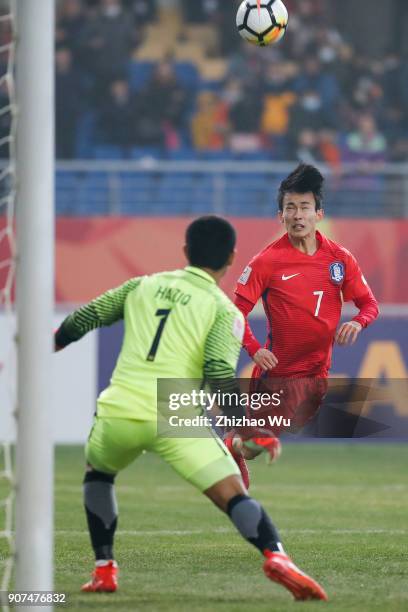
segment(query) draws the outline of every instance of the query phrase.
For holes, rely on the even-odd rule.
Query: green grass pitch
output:
[[[329,594],[330,602],[295,603],[287,591],[264,578],[259,553],[237,535],[226,517],[211,505],[209,501],[183,481],[155,456],[145,455],[117,478],[117,490],[120,512],[116,549],[116,556],[120,566],[120,590],[114,595],[81,594],[78,590],[93,568],[93,558],[86,530],[81,498],[81,481],[83,473],[82,450],[77,447],[59,447],[56,456],[56,524],[55,589],[67,593],[69,608],[115,612],[134,610],[163,611],[288,612],[302,608],[309,612],[326,608],[330,611],[408,611],[407,553],[408,537],[407,517],[408,497],[407,473],[408,449],[405,445],[371,444],[287,444],[277,465],[268,468],[261,458],[251,463],[252,495],[261,501],[279,528],[285,547],[299,566],[320,581]]]

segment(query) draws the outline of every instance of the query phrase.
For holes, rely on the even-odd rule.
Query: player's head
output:
[[[236,241],[236,234],[232,225],[224,219],[216,216],[204,216],[197,219],[190,224],[186,231],[186,242],[184,251],[189,263],[193,266],[204,268],[217,272],[225,269],[233,260]]]
[[[282,223],[284,223],[289,234],[295,237],[302,238],[315,231],[316,223],[323,218],[323,188],[324,178],[317,168],[311,165],[301,164],[281,183],[279,190],[278,199],[279,213]]]

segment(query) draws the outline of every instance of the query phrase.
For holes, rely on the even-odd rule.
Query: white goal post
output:
[[[16,300],[18,324],[17,349],[17,439],[16,462],[16,590],[53,590],[53,450],[51,424],[52,409],[50,391],[50,378],[52,374],[52,326],[54,298],[54,26],[54,0],[18,0],[14,2],[17,38],[16,70],[18,112],[16,150],[17,192],[16,208],[17,216],[17,265]]]

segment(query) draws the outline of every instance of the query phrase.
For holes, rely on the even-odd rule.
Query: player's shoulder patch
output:
[[[331,279],[334,283],[338,284],[342,283],[345,277],[345,267],[344,263],[340,261],[335,261],[337,262],[332,262],[329,267],[330,277]]]
[[[248,265],[244,270],[238,280],[238,283],[244,285],[246,285],[249,279],[252,272],[252,267]]]

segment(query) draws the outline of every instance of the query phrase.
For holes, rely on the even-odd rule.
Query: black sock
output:
[[[83,484],[84,502],[90,536],[96,560],[105,560],[114,559],[113,550],[114,535],[117,525],[117,521],[118,511],[114,488],[114,476],[93,470],[89,472],[86,472]]]
[[[237,495],[228,502],[227,513],[237,529],[245,539],[255,546],[262,554],[266,550],[274,552],[283,552],[283,548],[280,542],[280,538],[277,530],[260,504],[256,500],[244,495]]]

